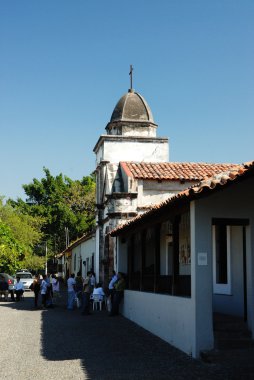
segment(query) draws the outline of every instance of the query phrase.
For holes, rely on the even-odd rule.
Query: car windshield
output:
[[[20,277],[20,279],[32,279],[32,275],[28,273],[18,273],[17,272],[16,277]]]

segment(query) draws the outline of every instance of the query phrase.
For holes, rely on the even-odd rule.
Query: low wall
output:
[[[193,346],[195,330],[194,313],[191,299],[166,295],[135,291],[125,290],[124,300],[122,308],[122,312],[124,316],[177,348],[190,355],[193,355]]]

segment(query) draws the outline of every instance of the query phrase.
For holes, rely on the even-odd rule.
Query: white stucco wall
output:
[[[193,349],[195,358],[199,356],[201,350],[205,350],[212,349],[214,345],[213,326],[212,294],[212,272],[211,270],[212,260],[209,254],[211,240],[207,234],[207,230],[209,223],[207,220],[202,222],[199,221],[198,207],[197,202],[192,201],[190,206],[191,232],[191,295],[194,305],[194,315],[195,323],[193,332],[195,336],[194,341],[194,345]],[[199,253],[208,253],[207,265],[199,265],[198,256],[199,258]]]
[[[207,338],[206,331],[212,331],[212,312],[215,310],[224,313],[235,313],[230,304],[233,295],[217,295],[213,294],[212,237],[212,218],[223,218],[248,219],[251,223],[246,229],[246,249],[247,281],[247,304],[248,324],[254,334],[254,230],[254,204],[253,200],[254,188],[254,179],[251,178],[243,182],[215,193],[206,198],[202,198],[195,202],[195,230],[192,235],[192,246],[194,250],[195,263],[191,273],[195,273],[195,277],[192,276],[192,293],[196,299],[197,342],[198,346],[202,346]],[[207,253],[207,266],[197,266],[197,259],[199,251]],[[235,287],[235,298],[236,296],[238,279],[235,277],[233,284]],[[238,258],[235,257],[232,266],[236,267]],[[234,308],[238,304],[235,302]]]
[[[79,264],[80,262],[80,257],[82,261],[82,276],[86,275],[87,271],[91,269],[92,257],[94,254],[94,264],[95,268],[94,269],[96,268],[95,245],[95,236],[81,243],[72,250],[72,270],[75,275],[76,275],[80,268]],[[88,258],[89,260],[89,268],[86,267],[88,266],[83,264],[84,260],[86,263]],[[76,269],[74,269],[75,267],[74,262],[76,256]]]
[[[99,227],[96,228],[95,243],[95,274],[97,279],[99,279],[100,262],[99,261]]]
[[[193,334],[195,322],[194,320],[193,303],[190,298],[172,297],[174,296],[135,291],[126,290],[125,292],[122,310],[124,316],[154,334],[188,354],[193,355]]]
[[[126,290],[122,310],[124,316],[171,344],[190,355],[196,356],[193,350],[195,346],[195,306],[191,298],[177,297],[161,294]],[[127,273],[127,244],[125,238],[117,237],[117,271],[121,271]]]
[[[226,188],[219,192],[215,192],[208,197],[191,202],[190,210],[191,224],[191,299],[143,292],[125,290],[125,297],[122,311],[126,317],[180,349],[194,357],[198,357],[201,350],[207,350],[213,348],[214,343],[213,328],[213,316],[214,306],[213,283],[212,236],[212,218],[219,218],[248,219],[250,224],[246,229],[247,293],[247,303],[248,325],[254,336],[254,254],[253,250],[254,244],[254,204],[253,200],[254,188],[254,179],[249,179],[230,188]],[[206,255],[207,261],[205,265],[200,259],[200,253]],[[127,254],[119,245],[120,255],[123,251],[123,261],[126,261]],[[237,266],[237,259],[232,265]],[[238,230],[234,236],[237,240]],[[231,310],[222,309],[226,312]],[[235,279],[236,284],[239,279]]]
[[[172,181],[142,180],[138,180],[138,207],[142,207],[162,202],[171,197],[175,195],[196,183],[196,182],[187,181],[181,184],[180,181]]]
[[[122,198],[110,199],[110,201],[108,203],[108,212],[136,212],[137,208],[137,200],[134,198],[123,196]]]
[[[136,136],[141,137],[139,136],[146,137],[156,137],[156,131],[157,127],[152,125],[144,127],[140,127],[139,129],[135,123],[131,128],[129,125],[122,126],[122,135],[131,137]]]
[[[144,139],[139,141],[123,141],[125,140],[113,141],[115,140],[109,141],[105,140],[103,145],[100,148],[96,156],[97,165],[99,164],[101,159],[108,161],[112,163],[117,163],[121,161],[134,161],[141,162],[139,161],[152,162],[168,162],[169,155],[168,140],[158,140],[158,142],[152,141],[145,141]]]

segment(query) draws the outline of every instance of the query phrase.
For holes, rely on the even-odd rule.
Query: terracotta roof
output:
[[[237,166],[236,164],[224,163],[225,164],[209,163],[192,163],[188,162],[184,163],[175,162],[155,163],[148,163],[144,162],[140,163],[130,162],[120,162],[121,166],[128,176],[131,176],[137,179],[164,180],[199,181],[218,173],[229,170]]]
[[[220,188],[236,180],[252,171],[254,173],[254,160],[234,167],[230,170],[225,171],[206,179],[202,181],[198,184],[191,187],[167,199],[167,200],[155,205],[148,211],[130,220],[124,224],[120,225],[110,232],[110,235],[115,236],[121,231],[140,222],[152,215],[154,217],[156,213],[169,206],[187,199],[191,200],[199,197],[206,192],[210,192]]]
[[[65,253],[70,251],[80,244],[80,243],[85,242],[85,241],[90,239],[91,237],[95,236],[95,231],[91,231],[87,233],[86,233],[79,238],[75,240],[76,241],[70,243],[69,245],[65,250],[55,256],[58,258],[62,257]]]

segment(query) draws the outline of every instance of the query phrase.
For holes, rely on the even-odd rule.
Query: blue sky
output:
[[[48,167],[53,175],[62,173],[76,180],[88,175],[95,169],[95,158],[93,149],[100,135],[105,133],[105,127],[118,100],[129,88],[129,65],[134,64],[133,88],[146,99],[152,110],[155,121],[158,125],[157,136],[170,138],[170,161],[213,162],[243,162],[253,160],[254,122],[254,0],[130,0],[126,1],[112,0],[37,0],[0,0],[0,130],[1,134],[0,163],[0,194],[10,198],[25,197],[22,185],[43,177],[43,166]]]

